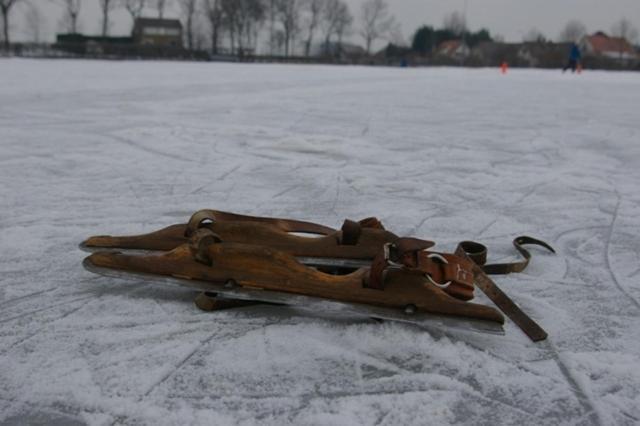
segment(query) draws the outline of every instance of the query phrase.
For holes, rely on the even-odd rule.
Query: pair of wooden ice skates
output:
[[[522,271],[528,264],[531,255],[522,245],[535,244],[553,251],[546,243],[529,237],[517,237],[513,244],[525,259],[514,263],[486,265],[486,247],[470,241],[460,243],[454,254],[431,251],[434,242],[413,238],[402,238],[386,230],[376,218],[368,218],[357,222],[346,220],[340,230],[305,221],[248,216],[213,210],[202,210],[195,213],[186,224],[177,224],[148,234],[121,237],[95,236],[86,240],[80,247],[95,252],[84,260],[84,266],[91,271],[107,275],[146,277],[156,280],[167,280],[203,291],[195,302],[201,309],[214,310],[259,303],[300,304],[318,300],[329,301],[354,308],[373,317],[412,321],[412,318],[430,318],[435,315],[465,319],[498,326],[504,323],[503,311],[535,341],[545,339],[546,333],[528,317],[497,287],[487,274],[504,274]],[[500,309],[472,302],[475,287],[479,287]]]

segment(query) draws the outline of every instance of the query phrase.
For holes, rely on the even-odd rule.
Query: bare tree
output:
[[[458,36],[462,36],[467,29],[467,24],[464,15],[457,11],[455,11],[450,14],[446,16],[443,23],[443,27]]]
[[[577,20],[570,20],[565,26],[561,32],[559,36],[559,41],[564,42],[578,42],[582,37],[586,35],[587,29],[585,25],[581,22]]]
[[[353,17],[346,3],[341,3],[338,12],[338,18],[336,28],[336,34],[338,41],[338,45],[340,50],[342,49],[342,45],[343,37],[351,32],[351,26],[353,22]]]
[[[342,19],[345,7],[348,12],[348,6],[341,1],[343,0],[327,0],[321,18],[321,27],[323,31],[324,39],[324,46],[325,54],[329,53],[329,48],[332,38],[336,33]]]
[[[243,6],[241,9],[241,18],[244,22],[244,33],[245,39],[244,46],[255,49],[257,45],[258,37],[259,32],[266,18],[266,8],[263,0],[242,0]]]
[[[220,34],[223,18],[223,12],[221,6],[221,0],[204,0],[205,15],[209,23],[211,47],[212,54],[217,54],[219,45]]]
[[[223,23],[224,27],[228,30],[229,36],[230,49],[231,53],[235,53],[236,49],[237,30],[237,24],[239,12],[239,2],[236,0],[221,0],[221,7],[223,11],[224,20]]]
[[[60,0],[57,2],[64,7],[64,16],[65,24],[69,33],[78,33],[78,19],[80,11],[81,5],[81,0]]]
[[[367,53],[370,53],[372,43],[379,39],[391,34],[395,23],[395,18],[389,14],[389,7],[385,0],[367,0],[362,4],[361,13],[362,26],[359,34],[364,38]]]
[[[314,34],[320,22],[321,15],[324,9],[326,2],[325,0],[307,0],[302,4],[306,15],[304,22],[307,34],[305,42],[305,55],[309,57]]]
[[[285,56],[289,56],[291,47],[299,30],[300,13],[300,9],[301,4],[300,0],[277,0],[277,16],[282,25],[284,37],[284,42]]]
[[[40,42],[40,38],[41,30],[43,23],[43,18],[41,13],[37,6],[33,3],[26,3],[28,7],[25,12],[24,20],[25,28],[31,41],[38,43]]]
[[[221,0],[221,7],[223,15],[222,25],[228,30],[231,48],[232,52],[244,53],[246,47],[252,47],[257,41],[258,30],[265,18],[265,6],[261,0]]]
[[[39,43],[40,41],[41,27],[43,23],[42,16],[40,12],[37,7],[32,3],[27,3],[27,8],[24,14],[24,20],[23,24],[24,28],[24,32],[28,40],[35,43]]]
[[[535,42],[542,43],[546,41],[546,38],[542,32],[536,28],[531,28],[523,37],[523,41],[526,42]]]
[[[624,51],[626,46],[626,42],[631,43],[635,42],[638,36],[638,31],[628,19],[624,18],[615,23],[612,27],[611,31],[613,36],[619,38],[619,56],[622,60]]]
[[[187,42],[187,46],[189,50],[194,50],[195,32],[196,4],[197,4],[196,0],[178,0],[182,13],[186,35]]]
[[[207,43],[208,38],[208,34],[203,28],[201,19],[196,19],[194,25],[194,32],[193,39],[194,49],[199,51],[204,50]],[[196,18],[201,17],[200,13],[196,13]]]
[[[117,6],[116,0],[99,0],[100,9],[102,16],[102,36],[107,37],[110,24],[109,17],[110,12]]]
[[[398,46],[402,46],[407,45],[407,43],[402,31],[401,25],[397,22],[396,21],[389,33],[389,38],[390,42]]]
[[[343,37],[350,29],[353,19],[348,6],[343,0],[327,0],[327,3],[322,15],[321,25],[324,35],[324,54],[330,54],[331,39],[335,35],[337,38],[339,49],[341,46]]]
[[[276,36],[276,29],[275,27],[277,10],[276,12],[276,0],[268,0],[267,12],[268,16],[269,26],[269,38],[268,42],[270,55],[274,55],[276,48],[277,43]]]
[[[155,0],[155,7],[158,12],[158,18],[163,19],[165,10],[167,6],[169,6],[172,0]]]
[[[9,25],[9,18],[10,12],[13,6],[23,0],[0,0],[0,12],[2,15],[3,33],[4,47],[8,50],[10,46]]]
[[[135,22],[136,19],[140,17],[145,6],[146,0],[123,0],[123,4],[124,8],[128,11],[131,16],[132,20]]]

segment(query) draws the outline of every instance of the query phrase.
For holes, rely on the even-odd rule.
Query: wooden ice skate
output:
[[[132,236],[92,236],[80,245],[86,249],[96,249],[101,248],[168,251],[186,242],[200,228],[210,229],[226,241],[268,246],[282,250],[297,256],[371,259],[384,243],[397,241],[398,237],[385,229],[376,218],[368,218],[357,222],[346,220],[340,230],[309,222],[295,220],[249,216],[207,209],[194,213],[186,224],[176,224],[151,233]],[[295,234],[312,234],[318,237],[305,237]]]
[[[475,284],[534,340],[543,340],[547,334],[511,301],[487,275],[519,272],[525,269],[531,257],[524,244],[536,244],[553,251],[546,243],[529,237],[517,237],[513,244],[525,259],[518,262],[486,265],[487,248],[475,242],[461,242],[455,254],[429,251],[435,243],[413,238],[402,238],[384,229],[378,219],[370,218],[357,222],[346,220],[339,231],[322,225],[294,220],[256,217],[210,210],[201,210],[193,215],[187,224],[173,225],[153,233],[124,237],[99,236],[90,238],[81,245],[86,249],[110,249],[88,257],[84,263],[88,269],[103,272],[107,270],[177,278],[189,286],[206,291],[208,295],[201,294],[196,305],[208,311],[248,305],[246,301],[231,301],[235,297],[265,302],[290,303],[280,298],[263,297],[270,293],[302,295],[315,298],[394,309],[460,316],[497,322],[503,322],[502,314],[490,307],[471,303]],[[319,234],[316,238],[302,237],[297,233]],[[214,293],[224,291],[224,299],[219,300]],[[229,291],[230,282],[237,289]],[[113,253],[114,248],[126,253]],[[160,251],[166,253],[151,253],[147,251]],[[133,253],[144,250],[142,255]]]
[[[334,275],[322,272],[302,264],[289,254],[269,247],[221,241],[210,230],[196,234],[191,244],[182,245],[167,253],[143,255],[131,255],[109,252],[100,252],[90,255],[84,262],[91,269],[104,268],[123,272],[166,276],[183,280],[186,286],[192,286],[215,293],[222,286],[247,290],[295,294],[349,303],[370,305],[400,310],[413,309],[427,313],[459,316],[500,323],[504,323],[504,317],[495,308],[462,301],[449,295],[423,274],[401,267],[388,268],[384,275],[384,289],[370,288],[371,268],[361,268],[345,275]]]

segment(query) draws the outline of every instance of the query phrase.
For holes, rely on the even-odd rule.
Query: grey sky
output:
[[[636,27],[640,27],[640,0],[467,0],[467,20],[470,28],[474,30],[483,27],[490,29],[491,33],[504,36],[507,41],[520,41],[523,35],[533,28],[540,30],[548,37],[555,38],[568,20],[577,19],[585,23],[590,32],[600,30],[609,31],[612,25],[622,17],[629,19]],[[417,27],[423,24],[441,25],[445,16],[455,10],[463,12],[465,1],[461,0],[388,0],[391,10],[402,25],[402,33],[408,41]],[[62,9],[56,6],[49,0],[30,0],[32,4],[38,5],[40,11],[41,27],[40,38],[44,40],[53,40],[55,32],[60,30]],[[84,0],[80,21],[82,31],[86,33],[99,33],[99,21],[98,0]],[[11,28],[14,39],[27,40],[35,38],[33,32],[26,29],[25,18],[28,8],[25,4],[14,10],[14,23]],[[125,35],[130,31],[131,21],[124,9],[113,11],[113,24],[110,32],[114,35]],[[359,7],[363,0],[347,0],[358,25]],[[179,9],[175,6],[167,13],[167,17],[179,17]],[[156,11],[148,9],[144,15],[153,15]],[[355,41],[362,42],[358,36],[352,36]]]

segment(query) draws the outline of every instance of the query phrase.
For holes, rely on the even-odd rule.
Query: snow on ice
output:
[[[640,82],[636,73],[586,72],[579,76],[539,70],[513,70],[503,76],[496,70],[426,69],[151,62],[64,61],[4,59],[0,65],[0,424],[241,424],[245,425],[576,424],[638,424],[640,420],[640,245],[637,238],[640,222],[640,117],[638,109]],[[550,333],[548,342],[533,344],[509,322],[505,336],[459,336],[455,332],[433,333],[408,325],[336,319],[324,314],[304,315],[294,309],[252,307],[209,315],[193,307],[194,293],[185,289],[98,277],[82,269],[78,243],[91,234],[141,233],[184,221],[199,208],[214,208],[250,214],[293,217],[339,226],[343,219],[376,215],[394,232],[432,239],[449,251],[461,239],[476,239],[489,245],[493,260],[515,259],[511,240],[522,233],[549,241],[559,252],[555,256],[534,248],[533,262],[525,273],[496,278],[499,284]]]

